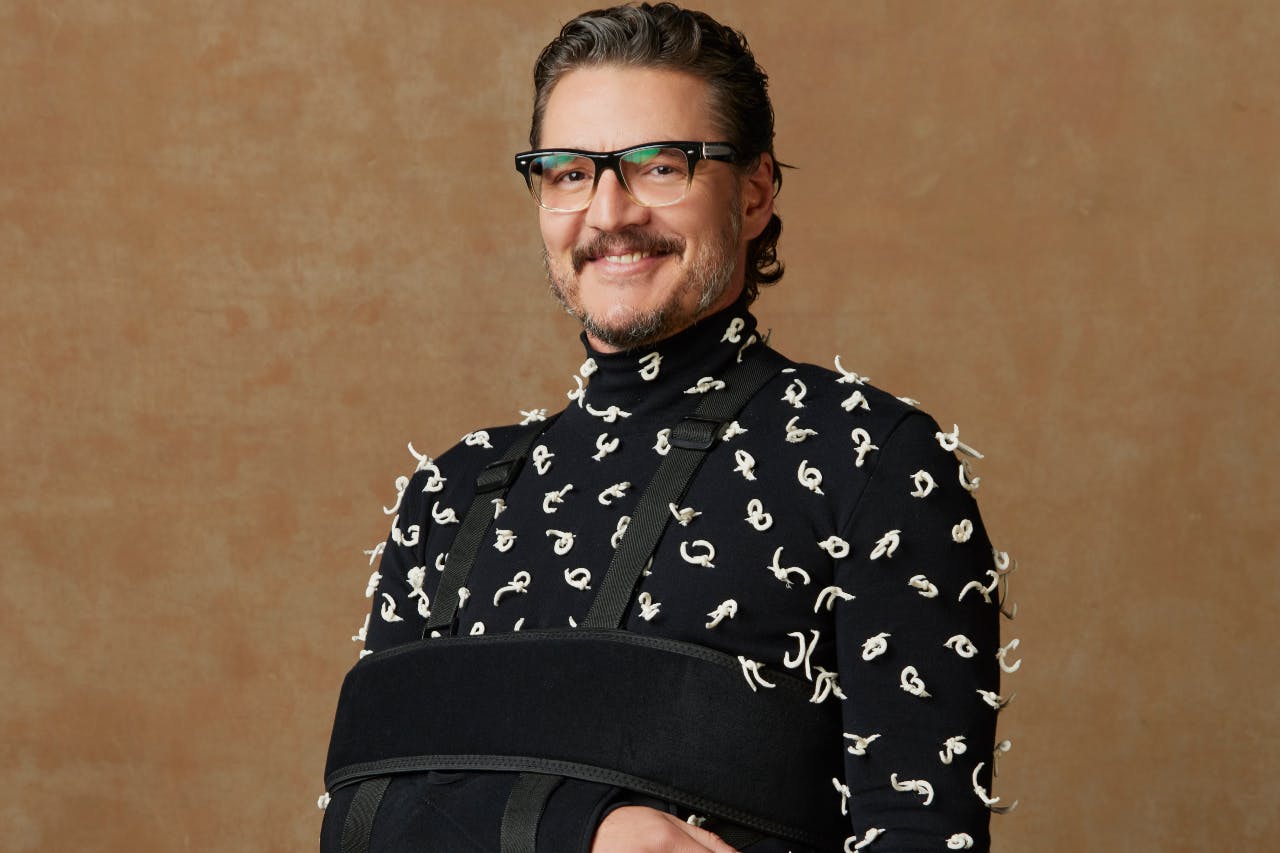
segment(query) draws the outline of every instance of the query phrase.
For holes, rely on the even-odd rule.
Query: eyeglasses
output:
[[[540,149],[515,155],[515,167],[525,178],[533,198],[544,209],[556,212],[576,212],[586,209],[593,198],[601,176],[606,171],[612,170],[632,200],[643,207],[658,207],[676,204],[684,198],[691,184],[697,162],[704,159],[732,163],[738,156],[735,148],[727,143],[663,141],[645,144],[613,152],[596,152],[574,149]]]

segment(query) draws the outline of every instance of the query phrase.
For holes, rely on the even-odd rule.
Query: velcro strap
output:
[[[811,685],[778,671],[765,674],[777,687],[751,689],[737,658],[702,646],[615,630],[558,629],[472,637],[446,637],[408,644],[366,657],[348,673],[340,697],[326,770],[326,785],[330,790],[377,775],[438,769],[517,771],[555,774],[611,784],[644,793],[775,836],[818,847],[838,849],[846,831],[831,779],[843,777],[838,703],[810,704]]]

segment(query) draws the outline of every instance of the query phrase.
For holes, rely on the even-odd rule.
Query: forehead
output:
[[[575,69],[563,76],[554,87],[548,100],[542,122],[540,147],[561,147],[600,151],[615,150],[648,142],[665,140],[714,141],[716,133],[711,111],[709,86],[705,81],[689,73],[664,69],[610,66]]]

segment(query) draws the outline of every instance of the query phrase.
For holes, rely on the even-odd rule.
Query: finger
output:
[[[699,843],[706,850],[712,853],[738,853],[738,851],[722,840],[719,836],[712,832],[685,822],[680,822],[678,826],[693,840]]]

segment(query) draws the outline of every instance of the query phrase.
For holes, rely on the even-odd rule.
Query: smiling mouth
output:
[[[646,258],[653,257],[656,253],[648,251],[638,251],[620,255],[607,255],[602,258],[608,262],[620,264],[632,264]]]
[[[625,266],[638,264],[644,261],[670,255],[678,257],[684,250],[683,240],[641,232],[622,235],[599,235],[593,240],[574,249],[570,257],[575,271],[580,273],[587,264],[593,262],[604,262],[612,265]]]

